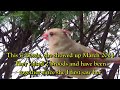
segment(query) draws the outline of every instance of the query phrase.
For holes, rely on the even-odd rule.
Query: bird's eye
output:
[[[50,36],[53,36],[55,34],[52,32],[50,32]]]

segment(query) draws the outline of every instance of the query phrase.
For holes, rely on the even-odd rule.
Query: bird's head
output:
[[[45,38],[48,42],[49,46],[60,46],[68,42],[70,42],[68,41],[72,39],[70,38],[71,36],[71,32],[67,30],[63,29],[55,28],[54,28],[47,30],[42,36],[44,40]]]
[[[58,40],[58,41],[62,39],[69,38],[70,38],[71,32],[67,30],[63,29],[55,28],[51,28],[53,29],[50,29],[47,31],[42,35],[43,39],[45,39],[49,41],[53,41]]]

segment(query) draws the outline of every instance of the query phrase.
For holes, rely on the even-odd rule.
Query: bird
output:
[[[55,71],[59,71],[64,72],[65,75],[70,77],[74,77],[80,79],[87,79],[93,76],[93,72],[101,70],[101,68],[107,68],[108,66],[108,64],[115,63],[120,63],[120,59],[119,57],[109,58],[107,57],[105,58],[101,56],[105,55],[101,52],[95,49],[92,49],[78,43],[70,37],[71,33],[70,31],[66,29],[56,28],[52,28],[43,33],[42,38],[48,41],[49,49],[49,54],[54,55],[52,56],[54,57],[50,58],[50,62],[58,64],[58,67],[56,64],[56,66],[54,65],[52,66]],[[61,55],[61,59],[60,57],[56,57],[56,55]],[[66,63],[66,67],[65,65],[62,65]],[[62,56],[63,54],[64,56],[64,57]],[[61,65],[61,66],[59,65],[60,63]],[[77,63],[78,65],[78,66],[76,65]]]

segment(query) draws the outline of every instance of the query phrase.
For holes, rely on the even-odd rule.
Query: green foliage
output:
[[[76,16],[79,16],[81,11],[5,11],[0,13],[2,13],[2,15],[0,17],[0,22],[1,22],[7,18],[10,22],[14,20],[14,23],[18,26],[22,27],[24,29],[29,29],[31,27],[33,33],[36,32],[34,33],[38,33],[38,27],[32,27],[32,26],[31,24],[35,22],[37,23],[41,17],[40,17],[42,12],[46,12],[47,13],[47,17],[53,19],[55,19],[55,23],[51,26],[54,27],[62,28],[63,24],[63,20],[68,21],[75,19]],[[86,14],[89,12],[85,11]],[[9,14],[4,14],[7,12]]]
[[[0,16],[0,23],[2,23],[5,18],[5,16]]]
[[[63,26],[66,28],[70,28],[71,26],[69,25],[71,20],[75,20],[74,24],[75,23],[79,28],[80,24],[80,21],[78,17],[79,17],[82,12],[84,17],[83,33],[84,33],[89,30],[91,24],[89,23],[91,22],[88,18],[92,15],[92,11],[0,11],[0,23],[5,22],[3,21],[14,22],[15,24],[15,25],[20,27],[24,30],[28,30],[28,29],[32,31],[33,35],[34,33],[36,38],[40,33],[39,29],[40,27],[40,25],[43,21],[44,23],[47,19],[54,20],[56,21],[49,27],[52,27],[63,28]],[[72,30],[74,33],[75,31],[74,36],[75,34],[74,39],[79,39],[79,34],[77,35],[76,33],[80,33],[78,28],[74,25],[75,28],[72,28]],[[42,17],[41,16],[43,12],[46,13],[46,16],[41,23],[38,24],[38,23]],[[117,31],[116,28],[113,28],[109,31],[114,35],[116,35]],[[118,17],[114,17],[118,19],[120,18]],[[43,29],[45,27],[44,25]],[[66,22],[68,23],[63,23]],[[119,28],[119,25],[118,26]]]

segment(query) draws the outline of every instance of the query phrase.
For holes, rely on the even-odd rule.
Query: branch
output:
[[[108,78],[110,79],[114,79],[114,77],[116,73],[118,68],[119,68],[119,64],[113,64],[113,65],[109,73]],[[115,56],[119,55],[119,48],[118,50]]]
[[[100,51],[102,51],[103,53],[104,49],[104,48],[107,37],[111,23],[112,23],[113,11],[109,11],[109,15],[107,23],[106,22],[106,27],[103,34],[101,38],[101,44]]]
[[[111,23],[112,23],[113,11],[109,11],[109,15],[108,20],[106,24],[106,27],[102,36],[101,39],[100,51],[103,52],[104,50],[105,44],[109,30]],[[106,70],[103,69],[102,75],[104,76],[102,76],[104,80],[105,78],[106,80]]]
[[[114,77],[116,73],[118,68],[119,68],[119,64],[113,64],[113,65],[109,73],[108,78],[110,79],[114,79]]]

